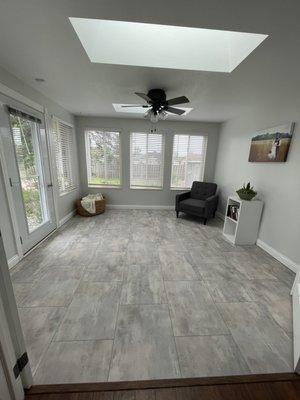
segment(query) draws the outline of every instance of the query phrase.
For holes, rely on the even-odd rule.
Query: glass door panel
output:
[[[32,232],[43,224],[49,219],[47,209],[45,189],[40,155],[38,138],[39,124],[19,116],[10,114],[10,120],[12,131],[16,157],[22,193],[24,209],[27,224],[28,232]]]

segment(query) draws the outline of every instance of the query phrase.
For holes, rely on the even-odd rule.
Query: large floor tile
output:
[[[213,299],[216,303],[223,302],[248,302],[253,300],[252,294],[249,282],[244,279],[236,279],[234,276],[230,279],[223,279],[215,278],[211,280],[205,280],[205,285],[208,289]],[[226,268],[226,265],[223,266]]]
[[[112,346],[113,342],[109,340],[103,341],[82,341],[60,342],[52,342],[49,347],[42,360],[34,379],[34,384],[47,384],[97,382],[107,381]]]
[[[148,265],[134,265],[132,266],[128,266],[126,270],[124,283],[123,283],[121,299],[121,304],[161,304],[167,302],[162,275],[160,270],[160,266]]]
[[[19,308],[19,314],[22,327],[26,343],[26,347],[29,357],[32,372],[35,373],[43,354],[47,349],[54,335],[64,316],[66,309],[62,307],[58,308],[54,307],[34,307],[32,308]]]
[[[228,258],[228,262],[242,274],[248,279],[277,279],[275,275],[274,275],[272,271],[272,267],[266,263],[258,257],[257,258],[253,257],[248,257],[243,253],[235,253],[230,255],[230,258]]]
[[[83,281],[98,282],[123,282],[124,265],[121,264],[116,266],[108,265],[95,264],[91,264],[86,270],[83,277]]]
[[[30,293],[34,284],[35,283],[14,283],[13,281],[13,288],[16,302],[18,306],[23,303],[24,300],[28,294],[29,293]]]
[[[268,257],[266,261],[266,264],[270,266],[271,268],[270,272],[280,281],[284,283],[290,288],[292,288],[295,278],[295,273],[276,260],[270,256],[268,254]]]
[[[190,254],[196,266],[195,268],[198,273],[203,280],[218,280],[223,279],[228,281],[234,278],[241,281],[245,280],[245,276],[241,273],[233,266],[227,262],[225,258],[217,257],[210,257],[205,259],[201,259],[195,257],[195,253],[194,251]]]
[[[179,367],[174,339],[167,305],[149,305],[137,306],[134,305],[130,306],[120,306],[119,314],[110,372],[109,377],[109,381],[169,378],[176,378],[180,377]]]
[[[85,281],[99,282],[104,281],[123,281],[124,266],[125,258],[125,252],[112,252],[110,253],[102,253],[100,257],[95,258],[93,262],[86,267],[85,272],[83,279]]]
[[[165,282],[166,291],[170,308],[172,323],[175,336],[208,335],[226,334],[229,333],[227,328],[207,289],[202,282],[198,281],[190,282],[187,281],[183,282]]]
[[[157,246],[157,250],[158,249],[160,253],[160,251],[167,252],[171,254],[173,253],[186,252],[187,252],[187,250],[185,246],[180,239],[176,239],[174,236],[173,240],[169,239],[164,239],[160,240]]]
[[[70,305],[67,311],[64,319],[56,335],[54,340],[58,341],[71,340],[86,340],[113,339],[120,296],[121,287],[119,283],[101,282],[82,282],[78,288]]]
[[[250,371],[231,335],[219,335],[217,336],[204,336],[182,337],[175,337],[182,377],[199,377],[218,376],[244,374],[250,373]]]
[[[44,254],[51,257],[53,254],[58,255],[62,253],[67,247],[70,243],[74,241],[75,237],[74,232],[71,225],[62,230],[58,230],[56,233],[49,237],[49,240],[46,241],[42,243],[40,247],[43,249]]]
[[[129,239],[135,243],[147,243],[145,244],[151,243],[155,244],[157,243],[159,238],[157,230],[153,227],[147,226],[148,227],[136,228],[131,228],[131,239]]]
[[[17,283],[31,283],[35,282],[40,278],[44,271],[48,261],[48,257],[46,257],[43,253],[39,252],[38,254],[31,254],[26,257],[11,270],[11,276],[12,282]]]
[[[49,306],[60,307],[60,306],[64,307],[69,305],[73,297],[74,292],[79,284],[81,278],[84,270],[83,267],[67,266],[63,266],[59,267],[48,267],[37,282],[32,286],[26,295],[18,305],[22,307],[45,307]]]
[[[126,265],[159,265],[159,258],[157,252],[157,247],[152,244],[146,243],[148,244],[142,244],[133,242],[129,244],[126,254]]]
[[[178,252],[173,252],[163,249],[159,250],[159,256],[161,264],[162,272],[164,280],[175,281],[181,281],[188,280],[192,281],[201,279],[200,278],[195,271],[191,262],[188,257],[188,253]]]
[[[76,240],[72,243],[68,244],[64,251],[56,256],[51,258],[47,263],[48,265],[59,266],[63,265],[76,266],[84,266],[89,265],[94,260],[95,252],[98,247],[98,243],[91,243],[87,244],[85,243],[81,243]]]
[[[289,336],[279,326],[263,307],[256,303],[221,303],[217,305],[227,325],[245,360],[253,373],[289,372],[293,370],[293,363],[292,342]]]
[[[119,235],[114,235],[113,231],[107,231],[100,244],[97,250],[96,257],[97,257],[101,256],[101,252],[122,252],[126,251],[129,241],[129,240],[128,236],[121,234],[123,235],[117,236]]]
[[[290,288],[284,284],[280,281],[276,280],[252,280],[250,283],[251,291],[251,295],[252,299],[266,306],[269,312],[277,323],[288,332],[292,332],[293,328],[292,317],[292,299],[290,293]]]

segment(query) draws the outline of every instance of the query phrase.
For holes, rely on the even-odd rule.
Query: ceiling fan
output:
[[[186,111],[172,106],[176,105],[189,103],[189,99],[187,97],[183,96],[167,100],[165,91],[162,89],[150,89],[147,94],[136,92],[134,93],[146,101],[147,104],[131,105],[124,105],[120,107],[142,107],[148,110],[144,116],[150,118],[151,122],[158,122],[159,119],[165,119],[169,113],[177,115],[183,115]]]

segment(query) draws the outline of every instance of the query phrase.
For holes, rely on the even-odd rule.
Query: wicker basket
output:
[[[77,200],[77,213],[82,216],[85,217],[89,217],[97,215],[105,212],[106,199],[103,195],[103,199],[101,200],[96,200],[95,203],[96,212],[93,214],[90,213],[83,208],[81,204],[81,199]]]

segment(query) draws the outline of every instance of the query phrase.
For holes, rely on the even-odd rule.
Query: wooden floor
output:
[[[288,373],[283,374],[273,374],[241,376],[209,378],[198,378],[125,382],[82,384],[52,385],[42,385],[33,387],[26,393],[26,400],[129,400],[221,400],[293,400],[300,399],[300,379],[299,375]]]

